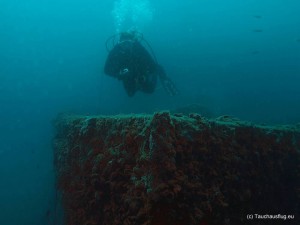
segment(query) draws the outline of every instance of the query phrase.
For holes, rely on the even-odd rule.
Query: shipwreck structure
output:
[[[66,225],[235,225],[250,224],[254,225],[265,224],[259,215],[279,218],[269,218],[270,224],[283,224],[283,215],[293,215],[288,224],[298,224],[300,217],[300,126],[264,126],[241,121],[227,116],[209,120],[197,114],[183,115],[160,112],[152,115],[88,116],[66,115],[59,116],[55,122],[57,132],[54,142],[54,147],[57,187],[61,193]]]

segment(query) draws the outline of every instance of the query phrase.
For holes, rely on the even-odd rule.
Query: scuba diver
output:
[[[171,80],[166,74],[162,66],[158,64],[151,47],[145,39],[143,38],[141,33],[134,31],[129,31],[127,32],[122,32],[111,37],[106,41],[106,47],[109,53],[105,63],[104,72],[108,75],[116,78],[122,81],[128,96],[132,97],[137,91],[141,91],[145,93],[153,93],[156,87],[158,77],[167,92],[172,96],[176,95],[178,92],[175,86]],[[152,57],[148,52],[141,42],[145,43],[151,51]],[[110,41],[112,45],[112,49],[107,48]],[[116,36],[119,36],[119,41],[115,43]]]

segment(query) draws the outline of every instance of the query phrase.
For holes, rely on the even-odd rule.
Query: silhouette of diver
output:
[[[111,37],[106,42],[106,47],[109,53],[105,63],[104,72],[108,75],[116,78],[122,81],[128,96],[133,96],[137,91],[141,91],[145,93],[153,93],[156,87],[158,77],[166,91],[172,96],[176,95],[178,92],[174,84],[166,74],[162,66],[158,64],[151,47],[145,39],[143,38],[141,33],[134,31],[129,31],[127,32],[122,32]],[[148,47],[151,51],[152,57],[142,44],[141,41],[147,44]],[[107,44],[111,41],[113,46],[110,51]],[[119,35],[119,41],[115,44],[115,38]]]

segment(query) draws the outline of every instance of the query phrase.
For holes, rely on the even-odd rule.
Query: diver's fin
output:
[[[166,74],[162,66],[158,65],[157,66],[158,74],[161,82],[165,90],[167,91],[170,96],[174,96],[178,94],[178,90],[173,82]]]
[[[170,78],[166,77],[162,78],[161,76],[161,80],[160,78],[162,85],[167,92],[170,96],[174,96],[178,94],[178,90],[175,85]]]

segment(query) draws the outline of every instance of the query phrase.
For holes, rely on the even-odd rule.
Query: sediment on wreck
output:
[[[54,151],[57,185],[58,190],[62,193],[62,198],[66,225],[219,225],[234,225],[247,224],[247,215],[253,214],[270,215],[295,215],[289,224],[298,224],[295,220],[300,218],[300,126],[263,126],[241,121],[226,116],[209,120],[196,114],[186,116],[179,114],[170,115],[167,111],[151,115],[86,116],[62,115],[55,120],[57,132],[54,142]],[[261,224],[261,220],[253,218],[251,225]],[[277,219],[273,224],[280,223],[283,219]]]

